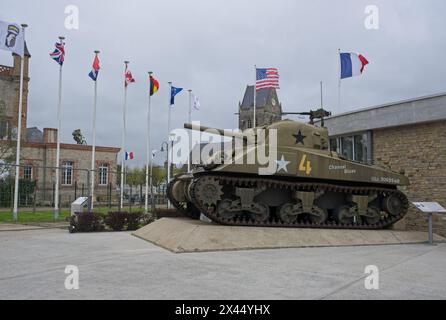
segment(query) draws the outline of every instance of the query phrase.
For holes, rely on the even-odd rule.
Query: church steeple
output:
[[[265,88],[257,91],[256,94],[256,122],[257,126],[267,125],[282,120],[282,107],[278,99],[276,89],[272,88]],[[243,130],[251,128],[253,124],[254,102],[254,86],[247,86],[242,102],[239,105],[239,128]]]

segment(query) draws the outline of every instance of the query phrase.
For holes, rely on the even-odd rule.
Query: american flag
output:
[[[59,43],[56,43],[55,46],[56,47],[53,53],[50,53],[50,57],[60,64],[61,65],[63,65],[64,61],[65,51],[63,42]]]
[[[279,74],[277,68],[256,68],[256,90],[259,90],[265,88],[271,88],[280,89],[279,84]]]

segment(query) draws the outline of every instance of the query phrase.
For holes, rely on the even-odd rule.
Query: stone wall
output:
[[[20,57],[15,55],[13,58],[14,63],[12,67],[6,66],[0,66],[2,71],[0,74],[0,106],[5,108],[4,112],[2,112],[3,116],[9,121],[14,128],[17,128],[18,119],[17,119],[19,103],[20,73]],[[28,71],[29,57],[25,57],[24,70],[23,95],[22,116],[22,137],[26,137],[27,114],[28,106],[28,88],[29,80]]]
[[[401,188],[407,195],[410,201],[436,201],[446,208],[446,120],[435,122],[377,130],[373,130],[373,148],[374,160],[378,163],[397,171],[403,168],[410,180],[411,186]],[[405,218],[394,227],[397,228],[411,230],[427,230],[427,222],[426,215],[421,213],[411,205],[409,212]],[[434,232],[446,236],[446,215],[434,215]]]

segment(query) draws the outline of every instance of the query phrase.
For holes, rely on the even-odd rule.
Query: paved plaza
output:
[[[431,246],[424,244],[377,246],[335,247],[234,251],[175,254],[136,237],[127,232],[82,233],[70,234],[64,229],[37,229],[32,230],[0,232],[0,299],[7,299],[407,299],[446,299],[446,277],[444,269],[446,262],[446,244]],[[66,277],[65,271],[66,265],[76,265],[79,270],[79,290],[67,290],[64,285]],[[379,271],[379,290],[367,290],[364,284],[367,276],[364,272],[367,265],[375,265]]]

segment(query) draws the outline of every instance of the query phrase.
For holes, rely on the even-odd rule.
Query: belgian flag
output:
[[[150,77],[150,96],[152,96],[158,91],[159,87],[159,83],[151,74]]]

